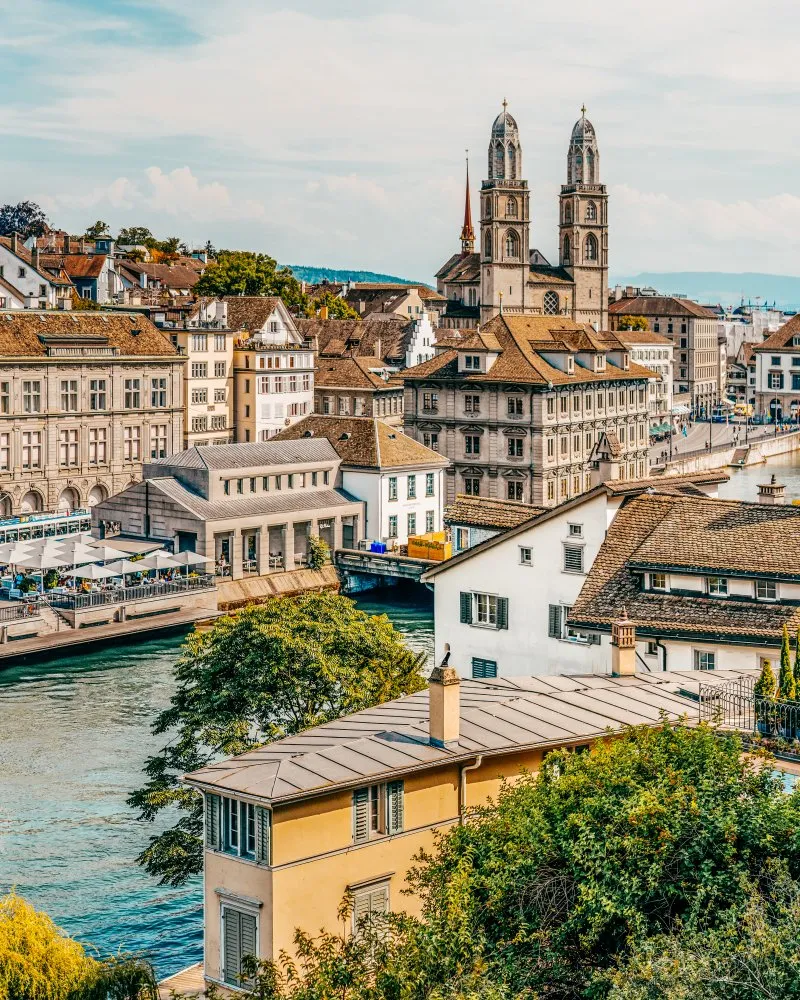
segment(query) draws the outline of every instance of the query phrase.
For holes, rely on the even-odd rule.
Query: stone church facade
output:
[[[600,158],[595,129],[583,112],[572,131],[568,150],[566,178],[559,196],[559,263],[552,266],[537,249],[531,250],[530,192],[522,171],[522,149],[518,126],[504,102],[503,110],[493,123],[488,152],[488,178],[482,182],[480,196],[480,235],[477,250],[471,216],[468,179],[461,252],[453,255],[436,274],[438,292],[449,300],[441,325],[454,328],[478,327],[498,314],[563,316],[605,331],[608,327],[608,197],[605,185],[600,183]]]

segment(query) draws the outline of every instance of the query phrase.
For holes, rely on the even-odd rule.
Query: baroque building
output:
[[[518,125],[503,102],[503,110],[492,125],[488,153],[487,179],[482,182],[480,197],[480,242],[476,251],[472,221],[468,171],[464,221],[461,233],[461,251],[453,255],[436,274],[438,292],[448,300],[441,325],[454,328],[484,324],[501,312],[507,314],[563,316],[603,331],[608,325],[608,197],[605,185],[600,183],[600,156],[595,129],[583,112],[573,128],[568,147],[566,177],[559,196],[559,263],[552,266],[539,250],[531,249],[530,188],[523,176],[522,149]]]

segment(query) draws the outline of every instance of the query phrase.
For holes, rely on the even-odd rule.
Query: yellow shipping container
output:
[[[452,554],[452,547],[444,532],[435,532],[422,535],[409,537],[407,551],[409,557],[434,561],[443,561],[450,558]]]

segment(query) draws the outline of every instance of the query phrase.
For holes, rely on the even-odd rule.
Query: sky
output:
[[[0,203],[36,199],[56,226],[78,233],[99,218],[112,226],[147,225],[158,236],[180,235],[186,242],[265,251],[284,263],[375,270],[431,282],[438,267],[457,249],[463,211],[465,150],[469,148],[474,206],[486,163],[490,127],[505,97],[520,127],[524,174],[531,188],[532,244],[555,260],[558,189],[565,177],[569,134],[584,102],[599,137],[601,180],[609,186],[611,277],[647,271],[758,271],[800,275],[800,143],[796,140],[800,66],[796,54],[800,9],[789,0],[672,0],[668,3],[580,0],[565,4],[528,0],[298,0],[290,4],[269,0],[0,0]]]

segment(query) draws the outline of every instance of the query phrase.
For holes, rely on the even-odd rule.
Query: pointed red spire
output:
[[[472,220],[469,179],[469,164],[467,155],[466,172],[466,191],[464,221],[461,233],[462,253],[466,254],[474,252],[475,236]]]

